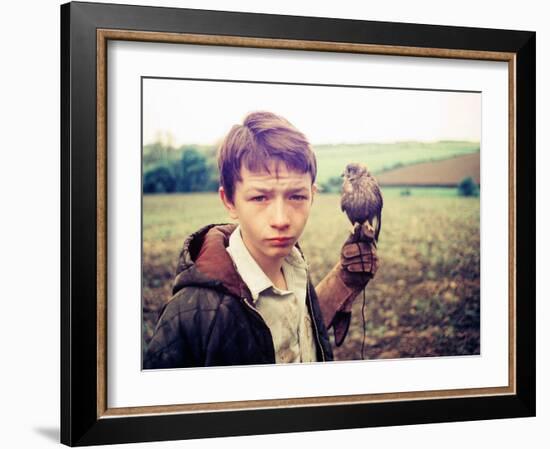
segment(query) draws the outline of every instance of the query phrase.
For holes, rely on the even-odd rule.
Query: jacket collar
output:
[[[185,240],[178,264],[172,292],[174,294],[186,285],[204,285],[225,290],[234,296],[243,298],[253,305],[253,295],[240,275],[230,255],[226,249],[229,245],[229,238],[238,225],[233,223],[224,223],[222,224],[211,224],[204,227],[192,234]],[[300,247],[297,243],[295,247],[303,259],[304,257]]]
[[[251,296],[234,266],[230,256],[224,248],[228,245],[229,237],[235,228],[235,224],[213,224],[205,226],[187,237],[180,254],[172,291],[173,295],[185,286],[203,286],[222,289],[227,291],[232,295],[245,298]]]
[[[229,244],[226,249],[234,262],[239,273],[250,290],[254,303],[258,300],[260,294],[264,291],[270,288],[277,290],[270,278],[265,273],[257,263],[244,243],[240,230],[241,229],[239,225],[232,233],[229,239]],[[306,269],[306,264],[298,250],[295,246],[290,253],[285,258],[283,264],[283,270],[292,269],[291,266],[302,269]]]

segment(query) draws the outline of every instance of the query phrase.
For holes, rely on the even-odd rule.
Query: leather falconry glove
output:
[[[326,328],[334,327],[335,345],[340,347],[348,332],[351,319],[351,310],[354,299],[363,291],[378,269],[379,263],[376,251],[376,244],[372,227],[368,223],[363,226],[363,233],[353,232],[346,240],[341,250],[340,259],[326,276],[316,287],[316,292],[318,297]]]

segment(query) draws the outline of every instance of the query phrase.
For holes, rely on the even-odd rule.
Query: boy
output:
[[[305,136],[285,119],[269,112],[249,113],[242,125],[234,125],[222,143],[218,153],[220,180],[219,196],[229,214],[238,224],[207,225],[188,237],[181,252],[173,287],[173,297],[163,308],[144,360],[144,369],[163,368],[330,361],[334,358],[326,328],[334,327],[336,344],[340,345],[347,332],[351,314],[351,302],[377,271],[376,247],[370,242],[346,241],[342,250],[341,259],[316,288],[312,286],[304,256],[297,242],[305,227],[316,191],[316,159]]]

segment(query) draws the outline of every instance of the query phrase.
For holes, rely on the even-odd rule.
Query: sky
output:
[[[246,113],[257,110],[267,110],[283,116],[304,133],[313,145],[345,143],[457,140],[481,141],[481,93],[391,89],[359,87],[300,85],[198,80],[160,79],[145,78],[143,82],[143,133],[144,145],[160,140],[176,147],[185,144],[218,144],[234,124],[241,123]]]

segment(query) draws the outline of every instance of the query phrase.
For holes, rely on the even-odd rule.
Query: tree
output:
[[[326,181],[320,184],[321,190],[321,192],[326,193],[338,193],[341,191],[342,183],[342,178],[340,177],[331,177]]]
[[[458,192],[459,196],[476,196],[480,193],[477,185],[472,177],[466,177],[459,183],[458,188]]]
[[[146,172],[144,176],[143,187],[143,193],[163,193],[174,192],[176,187],[176,178],[167,167],[162,166]]]
[[[209,182],[209,169],[206,157],[196,149],[192,148],[188,148],[183,153],[177,171],[177,191],[182,192],[189,192],[204,191]]]

